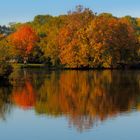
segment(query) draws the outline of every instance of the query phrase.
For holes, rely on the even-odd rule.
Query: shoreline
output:
[[[24,68],[28,69],[29,68],[41,68],[49,70],[140,70],[140,63],[136,63],[138,64],[123,65],[119,67],[115,68],[91,68],[85,67],[81,68],[83,67],[79,68],[71,68],[60,66],[54,67],[56,66],[49,67],[44,64],[13,64],[12,63],[13,67],[18,68],[24,69]]]

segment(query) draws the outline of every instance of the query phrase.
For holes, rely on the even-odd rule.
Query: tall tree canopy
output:
[[[58,66],[62,66],[70,68],[114,68],[119,67],[123,64],[131,64],[136,62],[139,63],[140,57],[140,19],[127,16],[120,18],[115,17],[109,13],[103,13],[99,14],[95,13],[89,9],[82,6],[78,5],[74,11],[69,11],[68,14],[54,17],[50,15],[40,15],[36,16],[32,22],[28,22],[23,24],[21,23],[10,24],[10,28],[3,27],[0,31],[0,44],[4,44],[3,43],[5,39],[5,43],[9,41],[6,46],[11,48],[10,52],[13,52],[13,55],[22,57],[23,58],[28,58],[29,62],[36,63],[45,63],[49,65]],[[6,32],[9,28],[13,33],[6,38],[5,35],[4,28]]]
[[[38,39],[38,37],[35,30],[30,26],[28,25],[24,25],[20,27],[17,31],[12,34],[11,34],[9,38],[11,43],[12,43],[14,50],[15,51],[20,55],[24,57],[28,57],[27,56],[31,51],[35,45]]]

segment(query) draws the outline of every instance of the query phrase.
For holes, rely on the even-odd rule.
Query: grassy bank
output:
[[[13,64],[13,67],[16,68],[44,68],[46,66],[43,64]]]

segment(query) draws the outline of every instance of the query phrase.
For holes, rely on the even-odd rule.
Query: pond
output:
[[[134,71],[130,70],[124,71],[118,70],[92,71],[48,71],[40,69],[24,69],[20,70],[16,70],[11,76],[11,86],[0,86],[0,139],[5,140],[47,140],[45,139],[54,140],[121,140],[128,139],[126,140],[140,139],[140,132],[139,134],[140,126],[140,71],[136,70]]]

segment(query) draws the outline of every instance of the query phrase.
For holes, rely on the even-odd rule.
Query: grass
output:
[[[17,64],[13,64],[13,67],[16,68],[42,68],[46,66],[43,64],[25,64],[19,63]]]

